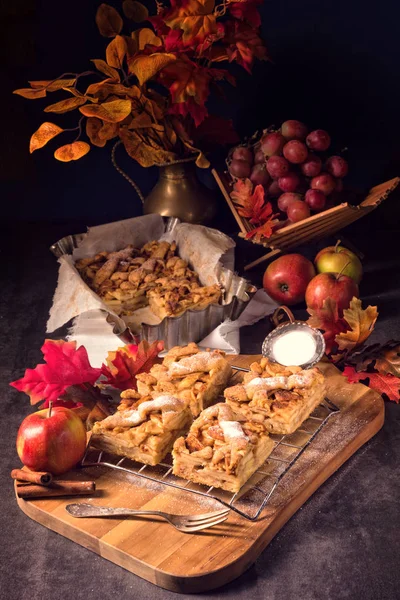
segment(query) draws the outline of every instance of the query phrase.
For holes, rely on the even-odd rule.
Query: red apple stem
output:
[[[334,248],[334,252],[335,250],[336,254],[338,250],[337,249],[341,242],[341,240],[339,239],[336,244]]]
[[[343,267],[339,273],[337,273],[336,278],[337,279],[342,275],[344,271],[347,267],[347,266],[351,264],[351,261],[348,261]]]
[[[50,401],[49,404],[47,416],[47,418],[50,418],[51,416],[53,405],[53,401]]]

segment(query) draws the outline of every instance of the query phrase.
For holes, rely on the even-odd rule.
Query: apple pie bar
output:
[[[204,410],[201,414],[193,423],[187,436],[177,439],[173,448],[173,474],[196,483],[217,487],[232,492],[238,492],[243,485],[264,462],[272,451],[274,444],[265,431],[260,431],[256,424],[247,421],[242,415],[238,415],[231,407],[224,403],[219,403]]]
[[[93,428],[91,443],[96,448],[143,463],[150,465],[156,465],[161,462],[167,453],[171,451],[174,441],[188,430],[192,421],[192,416],[189,409],[182,400],[172,396],[155,394],[154,397],[149,396],[143,397],[134,390],[125,390],[121,395],[122,400],[116,412],[102,421],[96,422]]]
[[[152,312],[161,319],[171,316],[179,316],[189,309],[199,310],[213,303],[218,303],[221,297],[221,289],[219,285],[202,286],[197,273],[190,269],[187,263],[176,254],[177,248],[176,243],[152,241],[139,248],[130,245],[117,252],[101,252],[93,257],[79,260],[74,264],[83,279],[93,291],[95,291],[112,310],[121,316],[130,316],[140,308],[149,305]]]
[[[194,417],[198,416],[202,410],[214,402],[226,387],[233,371],[225,358],[224,352],[218,350],[208,351],[201,351],[195,343],[191,343],[183,347],[178,346],[171,349],[166,355],[162,364],[154,365],[148,373],[141,373],[137,375],[137,384],[139,393],[143,395],[153,394],[154,392],[172,395],[184,401],[189,407]]]
[[[263,359],[262,363],[252,363],[250,372],[245,374],[243,383],[227,388],[224,393],[226,401],[233,409],[242,413],[246,419],[253,421],[263,426],[269,433],[286,434],[293,433],[322,401],[325,393],[325,386],[324,377],[317,367],[303,371],[298,367],[284,367]]]

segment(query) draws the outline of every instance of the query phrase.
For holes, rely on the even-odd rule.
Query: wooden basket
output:
[[[264,261],[274,257],[285,251],[302,244],[322,238],[332,234],[347,226],[367,214],[379,206],[398,185],[400,178],[397,177],[372,188],[366,198],[356,207],[346,202],[311,216],[301,221],[283,227],[270,237],[258,242],[251,239],[249,241],[268,248],[269,252],[246,266],[244,270],[248,270]],[[245,237],[248,232],[255,228],[247,219],[239,215],[237,209],[230,196],[233,182],[227,174],[213,169],[212,173],[240,228],[240,236]]]

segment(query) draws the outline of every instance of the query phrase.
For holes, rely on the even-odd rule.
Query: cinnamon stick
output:
[[[75,496],[90,495],[94,493],[96,488],[94,481],[60,481],[53,481],[49,487],[43,487],[39,485],[31,484],[17,484],[16,488],[18,497],[23,498],[39,498],[46,497],[69,496]]]
[[[20,481],[35,483],[43,486],[47,486],[51,484],[53,477],[51,473],[45,472],[37,472],[19,469],[13,469],[11,472],[11,477]]]

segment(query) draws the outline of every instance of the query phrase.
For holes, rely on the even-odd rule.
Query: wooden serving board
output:
[[[72,472],[71,477],[96,480],[97,492],[92,498],[60,498],[25,500],[16,498],[21,510],[34,520],[89,549],[160,587],[183,593],[200,592],[218,587],[238,577],[253,563],[279,530],[316,489],[382,427],[384,420],[384,403],[380,395],[362,384],[350,384],[331,363],[320,363],[327,380],[327,397],[340,408],[340,412],[332,416],[284,477],[257,522],[249,521],[232,511],[227,521],[211,529],[190,535],[179,532],[165,522],[146,518],[112,518],[77,519],[66,513],[65,506],[72,502],[87,502],[107,506],[165,510],[170,512],[184,514],[204,513],[222,507],[216,501],[144,480],[134,475],[98,466]],[[241,355],[229,358],[233,364],[246,367],[258,357]]]

